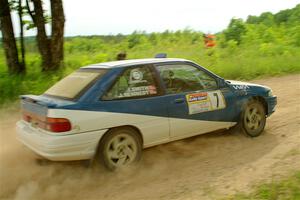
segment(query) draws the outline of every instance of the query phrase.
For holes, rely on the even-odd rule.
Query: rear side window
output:
[[[124,72],[102,98],[104,100],[109,100],[129,98],[139,98],[143,97],[154,96],[158,94],[158,89],[151,68],[148,66],[140,66],[142,67],[129,68],[124,71]]]
[[[107,70],[103,69],[81,69],[72,73],[64,78],[47,90],[47,91],[43,94],[62,98],[69,99],[73,99],[75,98],[83,92],[87,88],[97,79],[104,75],[105,74]]]

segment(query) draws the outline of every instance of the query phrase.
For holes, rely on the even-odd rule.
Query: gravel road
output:
[[[278,97],[277,111],[268,119],[265,131],[260,137],[254,138],[246,137],[237,130],[216,132],[178,141],[144,150],[142,160],[138,166],[113,173],[105,171],[102,167],[97,164],[89,168],[85,167],[81,162],[46,162],[37,160],[37,156],[18,142],[15,138],[15,124],[20,116],[17,108],[8,108],[0,111],[0,199],[30,200],[65,199],[79,200],[88,199],[128,199],[132,200],[151,199],[197,199],[206,200],[223,198],[238,191],[250,191],[253,185],[267,181],[276,180],[300,168],[300,74],[297,74],[251,81],[253,82],[270,86]]]

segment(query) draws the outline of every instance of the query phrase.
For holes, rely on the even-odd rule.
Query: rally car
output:
[[[140,160],[142,149],[164,143],[222,129],[227,129],[238,124],[246,134],[252,137],[260,135],[264,129],[267,117],[275,111],[275,106],[277,101],[270,88],[264,86],[236,81],[226,80],[193,62],[185,59],[165,58],[153,58],[116,61],[90,65],[80,68],[57,83],[41,95],[21,95],[21,103],[23,119],[17,122],[17,138],[24,144],[38,154],[47,159],[57,161],[92,159],[96,157],[109,169],[115,169]]]

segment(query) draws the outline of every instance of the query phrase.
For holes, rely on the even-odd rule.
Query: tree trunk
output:
[[[23,11],[22,0],[19,0],[18,5],[18,11],[20,26],[20,44],[21,54],[21,58],[20,67],[21,67],[24,72],[26,68],[25,63],[25,53],[24,36],[24,30],[23,15]]]
[[[54,69],[58,69],[62,63],[64,55],[64,51],[63,47],[64,41],[64,26],[65,20],[63,7],[62,0],[51,0],[51,8],[52,26],[51,43],[52,63],[52,68]]]
[[[51,12],[52,26],[51,39],[48,38],[46,33],[45,26],[45,19],[43,13],[42,3],[41,0],[32,0],[34,8],[34,12],[31,11],[29,5],[29,0],[26,0],[27,9],[34,23],[37,28],[37,41],[40,53],[42,57],[42,70],[45,71],[51,70],[55,70],[59,68],[63,60],[64,54],[63,50],[64,36],[64,24],[65,20],[63,7],[62,0],[50,0],[51,6]]]
[[[9,73],[20,73],[24,70],[20,65],[18,57],[18,52],[15,39],[14,34],[12,23],[8,1],[9,0],[0,0],[0,22],[2,34],[2,38],[6,59],[7,64]]]
[[[45,24],[45,19],[43,13],[42,3],[41,0],[33,0],[34,8],[34,16],[33,20],[37,28],[37,40],[38,46],[42,59],[42,69],[43,71],[47,71],[52,69],[52,59],[51,48],[50,38],[49,40],[46,33]]]

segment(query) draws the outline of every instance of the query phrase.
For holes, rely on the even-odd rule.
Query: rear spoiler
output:
[[[48,99],[44,98],[40,96],[34,95],[21,95],[20,98],[21,100],[35,104],[38,104],[42,106],[49,107],[55,107],[56,105],[57,104]]]

